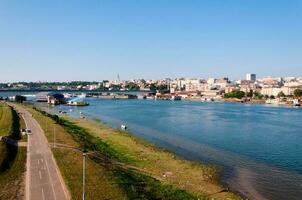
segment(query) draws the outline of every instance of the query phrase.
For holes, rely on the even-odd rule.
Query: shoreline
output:
[[[134,166],[150,172],[148,173],[165,184],[173,185],[197,195],[205,194],[218,199],[243,199],[238,196],[242,194],[229,191],[227,187],[223,186],[218,178],[218,174],[217,167],[214,168],[213,165],[199,162],[198,161],[194,162],[177,155],[173,152],[157,146],[154,144],[133,134],[112,128],[98,120],[89,118],[83,119],[78,119],[69,115],[59,115],[77,125],[84,128],[96,137],[99,137],[111,146],[112,148],[117,149],[127,155],[134,160]]]
[[[233,187],[230,187],[232,192],[240,196],[244,199],[256,199],[261,200],[263,199],[261,195],[257,191],[254,187],[256,186],[254,182],[251,182],[251,180],[245,180],[243,183],[242,180],[244,180],[241,175],[240,179],[236,179],[241,181],[233,185]],[[78,119],[75,117],[73,117],[76,121],[85,123],[91,121],[99,123],[99,120],[94,120],[96,119],[91,116],[84,119]],[[139,140],[146,141],[146,139],[142,139],[142,137],[129,133],[128,135],[129,137],[138,138]],[[221,182],[221,179],[217,179],[218,183],[222,184],[223,187],[228,188],[229,188],[229,186],[227,182]],[[147,140],[147,143],[155,146],[160,150],[167,149],[165,148],[159,147],[152,142],[151,142]],[[191,160],[191,159],[183,157],[184,156],[180,155],[176,156],[183,160]],[[202,164],[212,163],[210,162],[203,162],[195,161]],[[174,144],[177,146],[182,145],[183,145],[183,142]],[[176,152],[172,150],[168,150],[168,152],[172,152],[175,156],[176,153],[173,152]],[[223,165],[218,164],[214,164],[219,167],[223,167]],[[261,173],[256,175],[260,178],[261,177]],[[103,124],[99,124],[99,126],[103,126],[104,124],[102,123]],[[246,160],[239,160],[239,162],[244,161]],[[266,172],[266,170],[265,170],[260,173],[265,172]],[[241,187],[237,188],[236,185]],[[105,126],[108,126],[108,124],[105,124]],[[109,128],[115,130],[117,129],[111,128]],[[221,155],[220,153],[220,157],[223,153],[223,151]],[[230,156],[229,158],[233,159]],[[267,165],[262,165],[265,166]],[[220,175],[219,178],[221,177]]]
[[[89,116],[87,116],[88,118],[84,120],[83,119],[76,119],[82,122],[84,122],[87,121],[88,119],[93,120],[94,119],[93,116],[91,116],[89,117]],[[249,183],[252,183],[252,187],[253,185],[256,186],[256,185],[254,185],[254,182],[249,182]],[[241,193],[239,192],[239,194],[244,194],[246,190],[245,191],[243,191],[243,193]],[[132,125],[129,124],[129,127],[132,127]],[[134,136],[135,137],[141,138],[142,137]],[[108,124],[105,124],[106,126],[108,126]],[[89,113],[87,113],[88,115]],[[271,180],[270,178],[269,180]],[[264,192],[263,194],[265,194]],[[251,198],[252,200],[253,198]],[[234,191],[234,190],[231,190]],[[245,196],[245,195],[242,195]],[[218,158],[219,159],[219,157]],[[264,175],[266,175],[264,174]],[[260,178],[260,176],[259,177]],[[236,186],[235,187],[236,188]],[[257,189],[257,190],[259,190]],[[128,124],[127,124],[128,125]],[[112,127],[112,126],[111,126]],[[107,127],[108,128],[108,127]],[[132,135],[133,135],[133,134]],[[172,142],[173,142],[173,141]],[[150,142],[149,143],[150,143]],[[152,142],[151,143],[152,143]],[[179,144],[178,145],[179,145]],[[176,146],[177,146],[177,145]],[[172,151],[173,152],[173,151]],[[216,157],[216,156],[215,156]],[[247,180],[246,180],[247,181]],[[245,184],[246,185],[246,184]],[[251,185],[250,185],[251,186]],[[257,186],[258,187],[258,186]],[[234,188],[234,187],[233,187]],[[238,193],[237,193],[238,194]],[[248,194],[248,193],[247,193]]]
[[[213,183],[217,186],[225,188],[220,191],[226,192],[230,192],[234,194],[235,195],[235,199],[246,199],[249,197],[242,193],[243,192],[237,191],[229,190],[229,186],[222,183],[221,178],[221,170],[223,166],[216,164],[198,161],[187,159],[182,156],[178,155],[174,152],[163,147],[158,146],[155,144],[133,134],[132,132],[124,131],[114,128],[111,127],[106,124],[104,124],[101,120],[88,117],[84,119],[78,119],[69,115],[67,115],[67,119],[77,124],[84,125],[80,122],[83,121],[87,122],[90,124],[94,124],[98,126],[106,127],[106,129],[110,129],[114,131],[118,131],[121,135],[129,138],[135,141],[135,143],[139,143],[145,146],[146,147],[150,147],[154,149],[155,149],[155,151],[167,153],[172,155],[173,159],[190,163],[194,165],[200,166],[203,167],[208,167],[214,170],[212,175],[209,175],[214,178],[210,181]]]

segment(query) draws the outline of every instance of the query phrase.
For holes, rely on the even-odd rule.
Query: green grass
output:
[[[159,180],[141,173],[132,170],[126,169],[118,168],[113,170],[113,175],[116,181],[120,186],[126,192],[129,199],[141,199],[139,200],[148,199],[155,199],[178,200],[184,200],[205,199],[209,199],[205,197],[198,197],[193,195],[184,190],[179,189],[171,185],[162,184]]]
[[[106,166],[101,165],[93,160],[87,158],[86,169],[86,199],[99,200],[109,199],[124,200],[128,200],[127,196],[124,192],[113,180],[110,173],[106,167]],[[55,148],[51,148],[60,171],[73,199],[78,200],[82,199],[82,154],[78,152],[69,149]],[[33,116],[38,122],[44,131],[49,143],[53,143],[53,136],[54,130],[56,137],[56,143],[62,143],[66,145],[82,149],[83,145],[82,142],[76,141],[74,137],[62,126],[57,123],[52,119],[39,112],[27,107],[27,108],[33,115]]]
[[[12,112],[10,107],[6,104],[2,102],[0,102],[0,136],[6,136],[10,134],[12,124]]]
[[[164,184],[159,180],[148,175],[148,173],[144,173],[140,170],[134,170],[130,164],[134,163],[135,159],[114,148],[99,137],[95,136],[85,129],[66,119],[61,118],[55,115],[52,115],[40,110],[36,109],[37,112],[33,111],[35,119],[39,116],[41,122],[45,121],[45,117],[49,117],[64,129],[78,146],[79,148],[99,153],[105,160],[100,160],[92,156],[90,160],[102,167],[103,173],[108,177],[109,183],[119,187],[121,196],[128,199],[161,199],[165,200],[176,199],[206,199],[206,197],[199,195],[194,195],[183,189],[178,188],[169,184]],[[55,156],[65,179],[73,195],[75,185],[80,185],[81,180],[76,181],[71,173],[67,171],[66,166],[63,166],[59,163],[63,160],[69,160],[64,153],[64,159],[60,159],[63,154],[59,155],[57,151],[54,151]],[[51,140],[51,135],[48,139]]]
[[[25,190],[24,179],[25,174],[26,152],[27,152],[25,147],[22,147],[17,149],[17,153],[13,163],[12,164],[10,168],[0,174],[0,199],[11,200],[19,200],[24,199]],[[0,148],[3,147],[3,144],[0,144]]]
[[[24,177],[26,158],[26,148],[22,147],[19,148],[16,146],[2,142],[0,142],[0,199],[5,199],[9,200],[22,199],[24,198]],[[20,130],[20,119],[16,111],[11,108],[4,103],[0,103],[0,126],[2,131],[1,134],[7,136],[11,137],[13,139],[17,140],[21,139]]]
[[[99,137],[116,151],[126,156],[132,160],[131,164],[147,173],[150,176],[155,178],[165,185],[172,185],[178,188],[183,189],[200,197],[205,196],[215,199],[241,199],[241,198],[226,190],[221,186],[219,184],[217,169],[219,170],[218,166],[209,165],[201,163],[188,161],[181,158],[170,152],[155,146],[141,139],[134,136],[130,133],[110,128],[102,123],[98,120],[76,119],[68,117],[68,120],[84,128],[88,132],[92,134],[96,137]],[[171,174],[170,176],[162,176],[167,172]]]

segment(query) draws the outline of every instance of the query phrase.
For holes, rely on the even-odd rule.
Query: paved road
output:
[[[51,150],[49,148],[48,143],[43,131],[36,120],[31,116],[31,114],[24,109],[18,106],[17,108],[15,105],[15,109],[22,114],[26,124],[27,128],[31,129],[32,134],[28,136],[27,168],[26,177],[26,200],[65,200],[70,199],[69,194],[67,190],[52,154]]]

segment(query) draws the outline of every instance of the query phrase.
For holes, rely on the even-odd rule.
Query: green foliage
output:
[[[13,164],[17,155],[18,151],[18,147],[14,145],[6,143],[5,144],[5,153],[1,153],[3,154],[0,156],[4,156],[1,163],[0,164],[0,173],[5,171],[9,169]],[[9,137],[15,140],[19,140],[21,139],[20,126],[20,119],[16,111],[10,107],[12,117],[10,123],[10,130],[8,134]]]
[[[275,99],[275,97],[276,96],[272,95],[268,98],[273,99]]]
[[[277,96],[277,97],[281,98],[279,97],[285,97],[285,94],[281,91],[280,91]]]
[[[157,85],[153,83],[149,85],[150,90],[152,91],[156,91],[157,90],[161,92],[164,92],[168,90],[168,86],[166,85]]]
[[[157,90],[161,91],[159,92],[164,92],[168,90],[168,89],[167,85],[158,85],[157,88]]]
[[[246,96],[252,98],[253,96],[253,90],[249,90],[251,91],[247,93]]]
[[[12,120],[13,118],[12,124],[11,137],[15,140],[19,140],[21,139],[20,126],[20,118],[17,112],[13,109],[12,110]]]
[[[198,198],[183,190],[178,189],[170,185],[164,185],[159,181],[153,178],[137,172],[120,168],[118,168],[113,170],[113,176],[115,177],[115,181],[123,188],[127,195],[129,199],[152,200],[156,199],[161,200],[159,199],[168,200],[188,200],[207,199],[202,197]]]
[[[264,96],[261,94],[257,92],[254,92],[254,98],[257,99],[263,99]]]
[[[224,96],[224,98],[236,98],[240,99],[244,97],[245,96],[245,92],[241,91],[232,91],[234,92],[226,93]]]
[[[203,197],[196,197],[189,193],[184,190],[178,189],[173,186],[163,184],[158,180],[142,173],[125,167],[117,166],[107,166],[114,181],[116,183],[122,188],[129,199],[154,200],[156,199],[161,200],[194,200],[201,199],[207,199]],[[99,153],[107,159],[117,161],[123,163],[131,163],[131,158],[130,158],[122,152],[118,151],[98,137],[93,136],[85,129],[75,124],[56,115],[52,115],[44,112],[35,108],[39,112],[44,115],[50,117],[59,124],[63,126],[68,133],[71,134],[75,141],[77,141],[81,146],[81,148],[90,151],[94,151]],[[92,159],[97,162],[101,162],[97,159]],[[99,163],[103,165],[105,163]]]
[[[125,87],[126,88],[129,90],[133,91],[137,90],[141,89],[140,88],[136,83],[130,82],[126,84]]]
[[[114,90],[120,90],[121,88],[121,86],[119,85],[113,84],[109,86]]]
[[[112,148],[105,142],[99,138],[92,135],[85,129],[76,125],[73,123],[64,119],[59,117],[58,115],[54,115],[47,113],[44,111],[37,109],[36,110],[38,111],[42,114],[53,119],[55,122],[63,126],[67,132],[71,134],[76,141],[82,145],[81,149],[85,149],[98,152],[107,157],[111,159],[113,159],[117,161],[129,162],[130,160],[129,158],[122,154],[116,151]]]
[[[302,90],[301,89],[297,89],[295,90],[294,91],[294,96],[297,97],[302,97]]]
[[[26,97],[20,95],[16,95],[15,97],[15,101],[19,103],[24,103],[22,102],[26,101]]]

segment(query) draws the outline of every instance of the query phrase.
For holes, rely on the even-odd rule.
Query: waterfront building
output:
[[[224,88],[225,93],[229,93],[234,91],[238,91],[239,89],[239,87],[235,85],[229,85]]]
[[[248,93],[252,91],[257,91],[259,90],[260,92],[260,88],[258,87],[257,86],[255,83],[247,82],[242,82],[240,85],[240,91],[242,91],[246,93]]]
[[[61,104],[65,104],[66,102],[66,100],[63,94],[57,93],[49,93],[47,96],[47,103],[49,104],[56,105]]]
[[[284,86],[280,87],[263,87],[261,90],[261,94],[264,95],[273,96],[271,95],[276,96],[281,92],[282,92],[286,95],[293,95],[295,90],[300,88],[298,87],[293,87]]]

